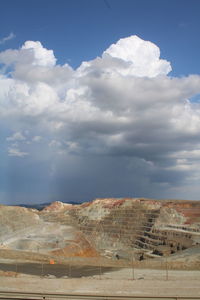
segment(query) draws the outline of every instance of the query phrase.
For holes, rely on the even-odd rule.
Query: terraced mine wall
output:
[[[60,256],[79,256],[88,257],[101,255],[118,259],[122,258],[127,259],[141,260],[175,254],[180,251],[200,245],[200,201],[188,201],[158,200],[137,198],[107,199],[97,199],[91,202],[75,205],[67,204],[60,202],[55,202],[41,211],[15,207],[0,206],[0,248],[5,249],[29,251],[35,251]]]
[[[177,204],[178,208],[173,204],[166,202],[164,204],[160,201],[149,201],[123,200],[113,202],[112,206],[95,207],[99,211],[96,219],[91,216],[97,214],[94,208],[90,210],[87,208],[85,213],[80,209],[71,211],[71,214],[77,221],[79,228],[85,235],[92,245],[102,253],[109,254],[113,256],[127,258],[133,257],[137,260],[158,256],[162,256],[174,254],[178,251],[186,249],[194,246],[200,244],[200,222],[195,223],[195,227],[191,220],[191,213],[190,214],[190,224],[188,224],[187,209],[191,212],[191,208],[190,204],[185,207],[182,215],[180,203]],[[195,220],[200,221],[200,205],[195,210]]]

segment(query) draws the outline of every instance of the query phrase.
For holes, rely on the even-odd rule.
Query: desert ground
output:
[[[133,277],[133,271],[130,267],[125,269],[121,269],[114,271],[105,271],[104,273],[87,276],[79,278],[69,278],[67,275],[62,278],[56,278],[52,275],[40,276],[29,275],[20,273],[16,274],[12,273],[13,276],[7,276],[6,272],[1,272],[0,283],[0,291],[7,291],[29,292],[52,293],[65,293],[90,294],[119,295],[154,296],[177,296],[200,297],[200,271],[178,271],[170,270],[166,275],[166,271],[151,269],[134,269],[134,280]]]

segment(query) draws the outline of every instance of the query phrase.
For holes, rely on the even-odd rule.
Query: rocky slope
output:
[[[80,229],[87,237],[95,248],[96,248],[102,253],[109,253],[124,257],[129,257],[133,255],[135,259],[142,259],[145,257],[153,257],[153,255],[169,255],[181,250],[192,247],[200,243],[200,201],[159,200],[132,198],[126,198],[122,199],[98,199],[90,203],[82,204],[67,213],[76,219]]]
[[[81,256],[85,257],[104,256],[117,259],[133,259],[138,261],[157,257],[176,255],[186,249],[199,249],[200,239],[200,201],[168,200],[160,200],[136,198],[129,198],[109,199],[97,199],[93,201],[79,205],[66,204],[61,202],[55,202],[40,211],[32,209],[17,207],[0,206],[0,236],[1,248],[41,253],[56,256]]]

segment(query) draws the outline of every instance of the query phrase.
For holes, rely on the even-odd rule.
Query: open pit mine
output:
[[[27,261],[39,261],[47,262],[52,260],[61,262],[71,258],[76,259],[80,264],[80,259],[89,261],[90,259],[103,264],[127,265],[132,263],[140,265],[156,267],[156,262],[160,264],[168,259],[169,268],[200,269],[200,201],[174,200],[159,200],[136,198],[127,198],[109,199],[97,199],[91,202],[75,205],[58,202],[54,202],[40,211],[35,209],[13,206],[0,205],[0,259],[23,259]]]

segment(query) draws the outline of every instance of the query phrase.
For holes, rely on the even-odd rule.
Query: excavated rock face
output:
[[[200,201],[159,200],[132,198],[124,198],[122,199],[97,199],[90,203],[75,208],[68,213],[77,221],[80,229],[87,237],[91,244],[102,253],[107,253],[108,249],[112,253],[120,253],[125,252],[124,257],[133,252],[136,259],[146,256],[147,257],[154,255],[169,255],[183,249],[191,247],[200,243]]]
[[[0,238],[4,238],[3,237],[13,233],[14,232],[20,230],[24,230],[28,227],[34,226],[40,223],[40,219],[38,215],[37,210],[24,208],[25,207],[9,206],[0,205]]]
[[[122,198],[118,199],[110,198],[104,199],[97,199],[92,202],[84,203],[80,205],[73,205],[60,202],[55,202],[41,211],[33,210],[25,208],[15,207],[0,206],[0,238],[3,242],[1,246],[6,248],[52,254],[58,256],[76,256],[91,257],[101,255],[115,256],[117,258],[134,258],[138,260],[157,256],[170,255],[187,248],[190,248],[200,244],[200,201],[164,200],[160,200],[137,198]]]
[[[159,219],[158,217],[155,223],[155,227],[159,228],[161,226],[165,224],[175,224],[180,225],[185,223],[186,221],[186,217],[178,211],[177,210],[176,208],[168,207],[165,206],[160,209]]]

